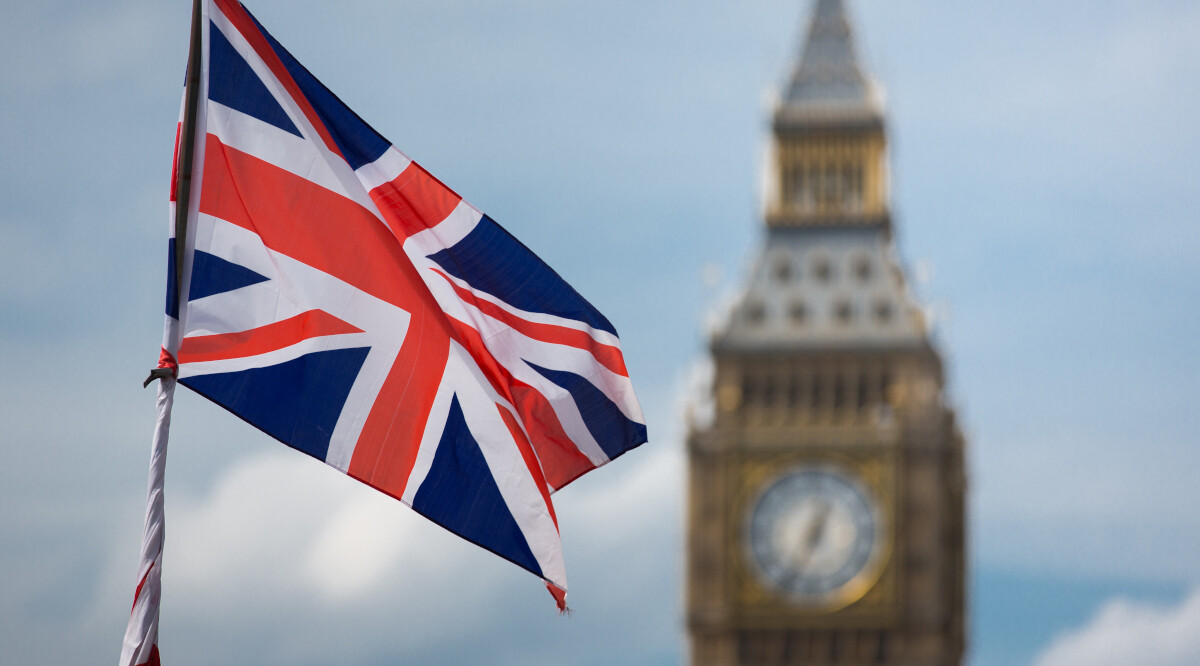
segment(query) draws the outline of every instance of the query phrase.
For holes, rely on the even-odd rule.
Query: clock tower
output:
[[[960,665],[965,644],[964,443],[945,395],[942,364],[921,312],[909,293],[893,242],[888,189],[887,137],[881,97],[859,64],[843,0],[817,0],[805,43],[772,118],[772,147],[764,207],[765,239],[745,288],[709,342],[715,370],[710,420],[691,425],[688,438],[687,611],[692,663],[698,666],[761,666],[791,664]]]

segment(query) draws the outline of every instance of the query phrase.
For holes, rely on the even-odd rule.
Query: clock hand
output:
[[[797,562],[797,570],[801,572],[807,568],[820,543],[828,522],[831,506],[827,501],[819,500],[817,504],[816,513],[806,532],[801,548],[800,555]]]
[[[797,580],[803,576],[820,542],[825,529],[832,506],[827,501],[817,500],[815,511],[811,520],[806,526],[803,534],[800,539],[793,541],[794,546],[790,554],[793,566],[789,567],[785,575],[780,581],[780,585],[786,589],[791,588]]]
[[[802,578],[820,542],[831,507],[827,501],[817,500],[814,514],[804,527],[802,534],[797,538],[791,540],[791,547],[785,557],[792,564],[785,569],[783,577],[778,582],[783,589],[791,589],[798,579]]]

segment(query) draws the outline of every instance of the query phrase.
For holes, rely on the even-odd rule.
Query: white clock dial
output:
[[[794,602],[805,605],[834,604],[876,571],[884,545],[881,513],[867,488],[848,472],[832,466],[808,466],[794,469],[768,485],[751,510],[748,522],[747,539],[751,557],[764,581]]]

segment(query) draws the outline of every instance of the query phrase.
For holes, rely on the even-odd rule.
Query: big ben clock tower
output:
[[[772,118],[772,150],[764,215],[767,236],[745,289],[710,342],[715,369],[712,422],[692,427],[688,441],[689,469],[687,603],[692,663],[698,666],[760,666],[790,664],[879,664],[941,666],[961,663],[964,647],[964,442],[943,393],[942,364],[895,254],[888,200],[887,139],[881,100],[858,62],[843,0],[818,0],[802,52]]]

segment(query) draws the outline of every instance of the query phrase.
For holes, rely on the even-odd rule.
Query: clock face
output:
[[[765,583],[798,605],[824,606],[848,603],[865,591],[879,571],[884,549],[884,527],[877,504],[865,486],[850,473],[834,466],[819,465],[794,468],[768,485],[752,508],[748,521],[747,540],[752,560]]]

